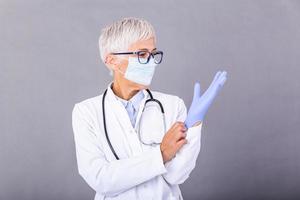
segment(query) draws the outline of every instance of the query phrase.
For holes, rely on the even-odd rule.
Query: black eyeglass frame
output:
[[[144,50],[140,50],[142,51],[125,52],[121,52],[111,53],[113,55],[130,55],[134,54],[138,56],[138,59],[139,63],[143,64],[147,64],[149,62],[150,58],[150,56],[152,56],[154,60],[154,61],[156,64],[160,64],[162,62],[163,56],[163,51],[157,51],[151,52]],[[146,52],[150,54],[147,59],[147,62],[146,63],[142,63],[140,60],[140,55],[141,53],[145,53]],[[161,54],[161,57],[159,62],[155,62],[157,61],[154,59],[154,54],[158,54],[157,53]]]

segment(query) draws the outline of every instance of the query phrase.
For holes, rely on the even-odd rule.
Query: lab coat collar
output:
[[[144,88],[142,91],[144,95],[144,98],[140,101],[139,106],[139,107],[136,119],[135,127],[132,127],[128,114],[123,104],[118,100],[111,87],[113,82],[113,81],[109,83],[107,89],[107,99],[108,99],[110,103],[109,103],[112,107],[113,112],[116,117],[123,127],[124,129],[131,130],[136,129],[138,124],[146,101],[150,96],[146,90]]]
[[[135,110],[137,110],[139,107],[141,101],[144,97],[144,94],[141,90],[137,92],[130,100],[126,100],[121,98],[116,95],[115,95],[119,101],[122,101],[120,102],[124,105],[125,109],[130,101],[131,102]]]
[[[112,100],[116,100],[120,102],[118,98],[114,93],[112,89],[112,87],[113,81],[112,81],[108,84],[107,89],[107,94],[108,98],[110,98]],[[142,99],[138,101],[141,102],[146,99],[147,99],[149,95],[147,91],[145,90],[147,89],[142,89],[144,90],[141,90],[143,94],[143,96],[142,94],[143,98],[140,98]],[[137,101],[138,99],[139,98],[134,99]],[[140,104],[136,105],[139,106],[139,105]]]

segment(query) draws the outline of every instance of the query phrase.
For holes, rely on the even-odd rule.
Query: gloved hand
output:
[[[205,115],[208,109],[213,101],[215,97],[218,93],[220,89],[224,84],[227,78],[226,77],[227,73],[226,71],[220,72],[222,71],[218,71],[209,87],[201,97],[200,94],[200,85],[197,81],[194,86],[194,94],[193,98],[192,103],[189,109],[186,120],[185,119],[185,124],[187,128],[192,127],[196,122],[203,121]]]

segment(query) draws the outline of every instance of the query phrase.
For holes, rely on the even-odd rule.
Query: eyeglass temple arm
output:
[[[110,53],[113,55],[124,55],[133,54],[137,54],[137,52],[121,52],[119,53]]]

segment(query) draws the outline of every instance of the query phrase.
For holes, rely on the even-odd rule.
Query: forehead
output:
[[[128,49],[129,51],[133,51],[141,49],[149,49],[147,50],[151,51],[156,48],[155,39],[152,37],[146,40],[140,40],[136,42],[131,44]]]

